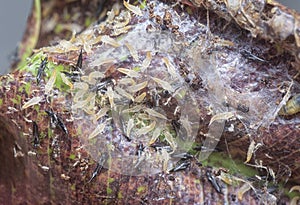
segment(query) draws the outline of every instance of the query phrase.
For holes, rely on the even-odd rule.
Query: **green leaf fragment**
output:
[[[76,157],[76,155],[74,154],[70,154],[69,159],[70,159],[74,160]]]
[[[113,178],[108,178],[108,183],[111,183],[115,181],[115,179]]]
[[[122,192],[118,192],[118,197],[117,195],[118,199],[122,199],[123,197]]]
[[[87,27],[91,25],[92,21],[92,19],[90,18],[86,18],[85,21],[84,25],[86,26],[84,27]]]
[[[137,188],[138,193],[144,192],[146,189],[146,187],[145,186],[141,186]]]
[[[74,191],[76,190],[76,185],[74,184],[72,184],[70,188],[73,192]]]
[[[55,34],[58,34],[62,32],[63,28],[64,27],[60,24],[57,24],[54,30]]]
[[[113,190],[109,187],[107,187],[107,192],[108,196],[110,194],[112,194]]]

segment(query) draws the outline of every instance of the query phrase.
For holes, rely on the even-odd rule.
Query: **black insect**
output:
[[[36,77],[37,81],[37,84],[38,86],[41,80],[45,70],[47,66],[48,60],[48,59],[46,56],[42,61],[38,69],[38,72]]]
[[[73,70],[72,71],[76,73],[77,72],[82,73],[82,64],[83,60],[82,49],[81,50],[77,60],[76,66],[73,66]]]
[[[156,142],[152,144],[151,143],[150,147],[155,149],[155,151],[160,151],[164,149],[168,152],[171,152],[172,150],[171,146],[167,145],[163,143],[157,142]]]
[[[130,137],[125,134],[125,129],[124,120],[122,115],[120,115],[119,111],[117,111],[113,109],[111,113],[112,115],[112,127],[119,131],[124,138],[129,142],[131,141]]]
[[[237,106],[237,110],[238,110],[245,113],[249,112],[249,107],[245,105],[241,104],[238,104]]]
[[[82,48],[78,57],[77,62],[75,66],[72,66],[72,68],[71,72],[63,71],[61,72],[63,73],[69,78],[70,78],[72,82],[76,82],[80,81],[80,78],[82,74],[82,63],[83,61]]]
[[[68,135],[68,131],[65,125],[60,117],[57,117],[58,121],[58,125],[62,130],[64,133]]]
[[[143,156],[143,152],[145,148],[143,144],[141,143],[140,142],[137,146],[136,154],[138,157],[136,164],[134,166],[136,169],[137,167],[139,171],[140,170],[139,165],[140,167],[141,162],[144,161],[145,157]]]
[[[176,134],[176,136],[180,137],[181,140],[187,140],[187,136],[188,136],[187,130],[183,127],[179,121],[175,119],[174,118],[171,122],[171,124]],[[179,113],[178,111],[177,113]]]
[[[142,155],[145,147],[144,146],[142,143],[139,143],[137,146],[137,148],[136,155],[140,158]]]
[[[99,173],[103,167],[104,163],[107,161],[108,157],[108,153],[106,152],[104,152],[101,156],[98,162],[97,163],[96,167],[93,172],[92,176],[88,182],[86,183],[90,183]]]
[[[52,109],[44,111],[47,113],[50,118],[50,123],[52,127],[55,127],[57,125],[58,121],[58,116],[54,113]]]
[[[80,76],[80,74],[75,72],[71,73],[66,71],[62,71],[62,73],[63,73],[70,79],[71,79],[72,82],[76,82],[80,81],[81,74]]]
[[[218,193],[222,193],[222,191],[220,186],[216,180],[214,176],[212,176],[212,174],[211,170],[208,170],[206,173],[207,178],[210,183],[211,183],[214,188]]]
[[[187,169],[190,165],[192,163],[188,160],[179,160],[176,164],[176,166],[170,170],[168,171],[171,172],[175,172]]]
[[[194,157],[192,154],[186,153],[182,153],[178,154],[172,154],[171,157],[176,158],[180,158],[184,160],[191,159]]]
[[[68,134],[68,131],[65,125],[62,120],[58,115],[54,113],[52,109],[51,110],[47,110],[45,111],[48,115],[50,118],[50,124],[55,127],[55,126],[59,126],[64,133],[67,134]]]
[[[157,92],[156,90],[154,91],[153,92],[152,98],[153,104],[154,107],[158,107],[160,105],[160,101],[161,97]]]
[[[33,133],[33,143],[34,147],[38,147],[40,145],[39,134],[38,126],[36,122],[34,120],[33,122],[33,129],[32,127]]]
[[[131,142],[131,140],[128,136],[123,133],[122,136],[129,142]]]
[[[256,56],[250,52],[244,49],[242,51],[241,49],[241,54],[246,58],[252,60],[261,62],[265,62],[267,61],[263,59]]]
[[[103,94],[107,92],[107,87],[110,86],[114,87],[115,83],[114,79],[111,77],[104,77],[106,78],[102,78],[99,83],[98,83],[90,89],[92,92],[96,92],[96,91],[101,93]]]
[[[181,126],[181,123],[180,122],[176,120],[172,120],[171,123],[171,124],[177,135],[179,135],[180,130]]]

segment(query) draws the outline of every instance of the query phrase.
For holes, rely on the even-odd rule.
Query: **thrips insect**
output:
[[[115,83],[115,80],[111,77],[104,77],[106,78],[102,78],[99,83],[92,87],[90,90],[93,92],[97,91],[98,92],[102,93],[106,93],[107,89],[108,86],[111,85],[114,87]]]
[[[65,125],[60,117],[57,117],[58,121],[58,125],[62,130],[65,134],[68,134],[68,131]]]
[[[145,155],[144,157],[143,152],[145,148],[142,143],[140,143],[137,145],[137,149],[136,154],[138,157],[137,161],[134,167],[140,169],[138,168],[141,163],[145,158]]]
[[[262,62],[266,62],[267,61],[263,59],[256,56],[250,52],[244,49],[242,51],[241,49],[241,54],[246,58],[250,59],[251,60]]]
[[[51,110],[47,110],[45,111],[48,115],[50,117],[50,121],[51,127],[55,127],[56,126],[58,121],[57,116],[53,111],[52,108]]]
[[[73,72],[75,73],[71,73],[66,71],[62,71],[62,73],[64,73],[67,77],[71,79],[72,82],[76,82],[80,81],[80,77],[79,73]]]
[[[81,68],[82,70],[82,63],[83,61],[82,48],[78,57],[77,62],[75,67],[73,67],[74,69],[73,68],[73,73],[75,72],[79,72],[82,73]]]
[[[237,110],[241,111],[241,112],[245,113],[249,112],[249,107],[245,105],[241,104],[238,104],[237,106]]]
[[[171,156],[174,158],[180,158],[185,160],[188,159],[192,159],[194,156],[192,154],[186,153],[181,153],[179,154],[172,154]]]
[[[144,147],[142,143],[139,143],[137,146],[136,156],[137,154],[139,158],[140,157],[141,157],[145,147]]]
[[[72,66],[72,70],[71,72],[63,71],[61,72],[63,73],[68,77],[74,82],[76,82],[80,80],[80,77],[82,73],[82,65],[83,59],[82,48],[81,50],[77,60],[76,66]]]
[[[174,168],[173,168],[168,172],[175,172],[187,169],[190,165],[191,164],[189,160],[179,160]]]
[[[156,143],[153,143],[149,146],[155,149],[155,151],[158,151],[156,152],[163,150],[164,149],[168,151],[166,152],[171,152],[172,150],[172,148],[170,146],[163,143],[159,143],[155,142]]]
[[[38,147],[40,143],[39,136],[39,132],[37,123],[34,121],[33,122],[33,129],[32,127],[33,133],[33,141],[34,147]]]
[[[104,163],[107,161],[108,157],[108,153],[106,152],[104,152],[101,156],[98,162],[97,163],[96,167],[93,172],[92,176],[88,182],[86,183],[90,183],[99,173],[103,167]]]
[[[45,111],[48,115],[49,116],[51,121],[51,125],[55,125],[54,126],[58,125],[65,134],[68,134],[68,131],[65,125],[62,120],[58,115],[54,113],[52,109],[51,110],[47,110]]]
[[[222,193],[221,187],[220,186],[216,180],[215,177],[212,176],[212,172],[211,171],[207,171],[206,174],[207,178],[214,188],[218,193]]]
[[[38,86],[44,73],[45,68],[47,67],[48,59],[46,56],[42,61],[38,69],[37,78],[36,76],[37,82],[37,84]]]

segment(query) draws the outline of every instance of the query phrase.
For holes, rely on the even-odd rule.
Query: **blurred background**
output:
[[[288,6],[288,7],[296,10],[300,12],[300,1],[298,0],[277,0],[277,1],[282,3],[284,5]]]
[[[9,69],[10,63],[16,51],[17,46],[19,41],[21,41],[25,28],[27,17],[29,14],[31,8],[32,0],[10,0],[6,1],[2,1],[0,8],[0,74],[8,73]]]
[[[0,27],[1,25],[0,34],[0,75],[10,72],[9,71],[10,62],[14,59],[14,54],[18,45],[18,42],[21,41],[25,28],[27,17],[29,14],[31,8],[32,0],[10,0],[2,3],[0,9]],[[300,0],[278,0],[283,4],[300,12]]]

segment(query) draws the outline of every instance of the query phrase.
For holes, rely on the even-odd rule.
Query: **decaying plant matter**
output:
[[[294,10],[285,7],[276,1],[270,0],[263,1],[259,0],[250,1],[244,0],[220,0],[222,1],[214,0],[211,1],[207,0],[190,0],[195,6],[199,7],[203,6],[206,8],[215,12],[220,16],[224,18],[228,21],[234,20],[238,25],[247,30],[250,31],[253,37],[258,37],[275,42],[279,42],[280,48],[293,54],[298,64],[300,59],[300,37],[299,24],[300,26],[299,14]],[[299,66],[297,64],[296,69],[298,69]]]
[[[225,203],[272,204],[288,202],[295,203],[298,198],[286,193],[290,186],[300,183],[299,146],[299,95],[300,90],[297,66],[298,36],[297,14],[272,1],[262,1],[258,4],[246,1],[176,1],[172,2],[150,1],[136,3],[126,1],[110,3],[105,20],[93,23],[83,31],[70,37],[59,41],[54,45],[36,49],[34,54],[19,71],[1,77],[1,108],[4,134],[0,135],[1,149],[0,155],[6,165],[0,169],[1,176],[7,176],[0,179],[0,203],[62,203],[73,204],[77,202],[91,204],[202,204]],[[8,169],[19,170],[9,174]],[[291,190],[295,192],[298,186],[294,186]],[[283,25],[278,22],[291,23]],[[206,10],[213,10],[215,14]],[[238,26],[231,19],[235,20]]]

